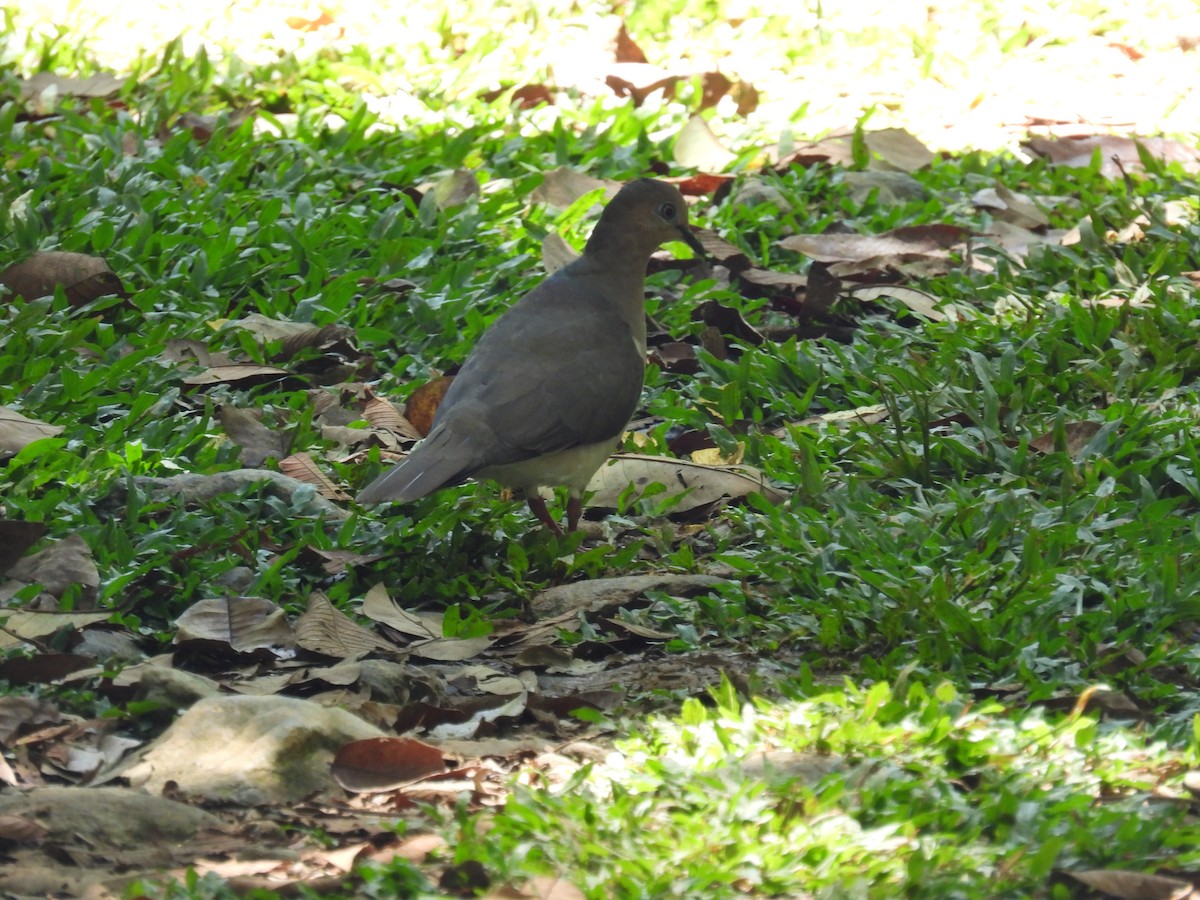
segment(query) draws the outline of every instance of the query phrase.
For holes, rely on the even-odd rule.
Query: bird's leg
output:
[[[532,493],[527,496],[526,501],[532,513],[554,533],[559,537],[563,537],[563,532],[560,526],[549,513],[545,500],[541,496],[536,493]]]
[[[567,518],[568,526],[567,531],[572,532],[578,530],[578,525],[582,512],[582,499],[578,497],[570,496],[567,503]]]

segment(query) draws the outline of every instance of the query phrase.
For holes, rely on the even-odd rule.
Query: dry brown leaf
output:
[[[293,629],[297,644],[307,650],[338,658],[359,657],[375,650],[396,651],[397,647],[360,625],[336,609],[322,592],[315,591],[310,595],[307,610],[296,622]]]
[[[367,400],[363,409],[363,416],[373,428],[384,430],[396,435],[402,439],[412,441],[419,440],[423,435],[408,417],[387,399],[369,391]]]
[[[543,267],[548,274],[552,274],[580,257],[580,253],[573,248],[558,232],[552,232],[546,236],[542,243],[541,252]]]
[[[742,281],[757,287],[798,289],[809,287],[809,276],[799,273],[785,272],[755,268],[751,268],[738,274]]]
[[[781,247],[802,253],[812,259],[830,263],[844,262],[882,261],[882,266],[909,261],[913,257],[943,259],[963,243],[970,232],[959,226],[944,224],[904,226],[879,235],[833,234],[803,234],[790,236],[778,242]]]
[[[24,728],[32,729],[60,722],[62,717],[57,708],[47,700],[15,694],[6,694],[0,697],[0,746],[11,747],[14,740]]]
[[[482,92],[478,96],[486,102],[493,102],[500,98],[510,91],[509,105],[522,109],[532,109],[542,105],[554,105],[555,95],[548,85],[540,83],[528,83],[514,87],[511,84],[498,88]]]
[[[242,449],[238,457],[242,464],[250,468],[260,468],[266,460],[273,458],[280,459],[286,455],[289,437],[262,424],[261,419],[262,415],[261,411],[245,409],[224,405],[218,409],[218,419],[227,436]]]
[[[190,374],[183,379],[184,384],[194,387],[204,387],[220,384],[233,384],[247,382],[258,384],[266,383],[288,377],[292,374],[287,370],[276,367],[251,363],[235,363],[224,365],[214,365],[198,373]]]
[[[225,353],[212,351],[202,342],[189,339],[169,339],[159,354],[160,358],[175,362],[194,362],[204,366],[217,366],[234,365],[234,360]]]
[[[447,771],[445,756],[438,748],[412,738],[398,737],[382,737],[356,741],[346,744],[337,752],[332,763],[332,775],[339,785],[350,791],[357,792],[391,790],[404,784]]]
[[[362,614],[375,621],[386,625],[403,634],[429,640],[441,638],[443,633],[442,616],[436,613],[416,613],[405,610],[395,604],[382,583],[377,583],[368,590],[363,601]]]
[[[972,203],[977,207],[993,210],[993,216],[1021,228],[1028,229],[1046,228],[1049,224],[1049,219],[1045,212],[1027,195],[1012,190],[997,181],[994,186],[977,191],[972,197]]]
[[[875,300],[881,297],[889,297],[899,301],[912,311],[933,321],[944,321],[957,316],[952,305],[943,303],[937,298],[923,291],[901,285],[867,285],[850,289],[848,293],[854,298],[865,301]]]
[[[432,640],[410,644],[405,649],[414,655],[422,658],[440,661],[460,661],[473,658],[491,647],[494,642],[493,638],[481,637],[460,639],[452,638],[436,638]]]
[[[1086,421],[1068,422],[1064,424],[1065,450],[1070,457],[1077,458],[1081,452],[1102,427],[1101,423]],[[1029,447],[1043,453],[1051,453],[1056,451],[1055,428],[1030,441]]]
[[[247,653],[259,649],[289,650],[296,645],[285,611],[269,600],[252,597],[204,598],[190,606],[178,617],[173,642],[179,644],[194,640],[216,641],[227,644],[235,651]]]
[[[510,698],[499,697],[473,698],[471,703],[463,704],[463,708],[471,707],[472,711],[465,719],[459,714],[429,729],[428,734],[432,739],[441,740],[453,739],[466,740],[474,738],[482,725],[502,719],[514,718],[523,714],[527,707],[527,694],[523,693]]]
[[[863,141],[871,152],[877,159],[872,159],[873,166],[878,164],[905,172],[912,172],[928,166],[936,157],[918,138],[898,127],[863,133]]]
[[[716,232],[706,228],[692,228],[694,234],[702,245],[709,260],[719,263],[727,268],[732,272],[741,272],[751,266],[751,261],[746,251],[720,237]]]
[[[604,193],[603,201],[611,199],[621,187],[621,183],[613,180],[598,179],[568,167],[559,167],[544,174],[542,182],[532,191],[531,200],[538,203],[544,203],[564,210],[590,192],[602,189]]]
[[[736,154],[732,153],[723,146],[704,118],[698,115],[693,115],[676,136],[673,147],[673,156],[678,165],[706,172],[721,172],[737,158]]]
[[[741,497],[753,492],[761,494],[772,503],[782,502],[784,495],[767,484],[764,474],[751,467],[715,467],[700,465],[690,461],[635,454],[618,454],[598,471],[586,489],[593,493],[591,505],[607,508],[616,508],[622,495],[632,484],[639,493],[651,484],[662,484],[666,490],[654,495],[661,499],[683,496],[671,509],[672,514],[685,512],[725,499]]]
[[[458,169],[434,182],[430,188],[430,195],[439,210],[444,210],[462,205],[472,198],[480,195],[480,186],[477,178],[473,172],[463,169]]]
[[[30,300],[53,295],[57,286],[62,286],[68,302],[75,307],[106,295],[126,296],[120,280],[102,258],[86,254],[62,251],[46,251],[36,253],[0,273],[0,284],[8,288],[15,296]]]
[[[46,72],[39,72],[27,79],[19,80],[21,96],[28,101],[28,114],[34,117],[46,117],[56,112],[62,97],[74,97],[84,99],[107,98],[116,94],[124,84],[126,79],[104,71],[83,79]]]
[[[53,542],[40,551],[18,560],[8,569],[8,579],[0,584],[0,600],[5,600],[27,584],[39,583],[48,595],[56,599],[62,598],[70,586],[79,585],[83,588],[76,609],[84,610],[90,607],[99,585],[99,573],[92,556],[91,549],[79,535],[70,535],[64,539]]]
[[[0,405],[0,461],[18,453],[27,446],[35,441],[56,436],[63,432],[63,427],[49,424],[26,416],[19,412]]]
[[[696,173],[691,175],[663,177],[659,179],[676,185],[680,192],[686,196],[700,196],[714,193],[724,185],[734,180],[736,176],[729,174],[703,173]]]
[[[1193,885],[1185,880],[1139,872],[1113,869],[1097,869],[1080,871],[1066,871],[1065,874],[1095,890],[1119,900],[1184,900],[1193,896]]]
[[[1101,162],[1100,173],[1109,178],[1121,177],[1123,171],[1139,170],[1143,168],[1138,151],[1139,144],[1150,156],[1166,162],[1178,162],[1186,172],[1200,172],[1200,151],[1174,139],[1157,137],[1137,137],[1105,134],[1076,137],[1034,137],[1025,143],[1028,149],[1056,164],[1071,167],[1090,167],[1094,153],[1099,152]]]
[[[826,164],[838,166],[851,166],[854,160],[852,135],[833,135],[817,142],[809,142],[783,155],[775,165],[774,170],[781,173],[795,166],[805,167],[817,164]]]
[[[757,346],[765,342],[764,336],[747,321],[738,310],[724,305],[714,299],[700,304],[693,313],[693,317],[719,330],[722,334],[736,338],[746,343]]]
[[[695,374],[699,369],[699,363],[694,345],[682,342],[668,342],[651,349],[648,355],[648,360],[664,371],[682,374]]]
[[[796,424],[801,427],[805,427],[822,424],[833,424],[845,427],[852,424],[864,424],[868,425],[877,424],[887,419],[890,414],[886,405],[879,404],[860,407],[848,410],[836,410],[801,420]],[[775,432],[782,435],[786,429]]]
[[[619,63],[648,63],[647,57],[629,34],[625,22],[621,21],[614,40],[614,60]]]
[[[594,579],[555,586],[539,593],[530,602],[530,608],[539,620],[557,616],[567,616],[577,619],[580,614],[599,613],[631,605],[633,600],[649,591],[662,591],[673,595],[692,596],[726,583],[723,579],[704,575],[685,575],[659,574],[655,575],[636,575]],[[540,623],[529,631],[535,631],[543,624],[548,624],[556,630],[561,623]],[[522,647],[540,643],[535,640],[521,642]]]
[[[297,453],[280,460],[279,468],[282,473],[303,483],[314,486],[322,497],[332,501],[349,501],[352,497],[342,490],[322,472],[316,463],[308,453]]]
[[[227,327],[236,327],[250,332],[264,341],[282,341],[291,348],[290,356],[305,346],[318,346],[346,336],[351,330],[343,326],[334,325],[316,326],[312,324],[287,320],[274,319],[258,313],[253,313],[241,319],[228,321]]]
[[[5,621],[0,632],[0,651],[20,646],[27,643],[38,644],[41,640],[64,628],[81,629],[88,625],[107,621],[114,614],[110,611],[88,612],[82,611],[62,612],[25,609],[6,610],[4,612]]]
[[[443,375],[419,387],[410,394],[405,403],[404,417],[411,427],[405,436],[414,436],[414,439],[426,436],[432,428],[437,409],[453,380],[453,376]],[[370,408],[367,410],[368,421],[375,422],[370,416]]]

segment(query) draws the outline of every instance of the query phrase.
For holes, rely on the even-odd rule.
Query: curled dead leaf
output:
[[[441,376],[421,386],[411,393],[405,403],[404,418],[411,426],[410,434],[415,438],[425,437],[432,428],[437,409],[450,385],[454,376]],[[368,420],[374,425],[378,424],[368,410]]]
[[[415,739],[402,737],[382,737],[354,741],[343,746],[334,757],[331,772],[338,784],[347,790],[357,792],[390,790],[397,787],[446,770],[446,759],[438,748]]]

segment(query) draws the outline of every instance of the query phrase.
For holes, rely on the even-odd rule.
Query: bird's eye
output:
[[[674,220],[676,216],[676,208],[674,204],[670,202],[665,202],[658,208],[658,214],[665,220],[669,222]]]

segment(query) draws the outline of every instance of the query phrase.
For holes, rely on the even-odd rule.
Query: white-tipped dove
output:
[[[703,248],[688,227],[686,202],[674,185],[641,178],[624,186],[605,208],[581,256],[537,285],[494,322],[475,346],[439,404],[429,435],[406,459],[377,478],[358,495],[358,502],[410,501],[471,478],[491,478],[524,497],[533,513],[555,533],[563,534],[537,490],[541,487],[566,486],[568,530],[576,530],[582,510],[582,494],[593,475],[615,448],[638,403],[643,383],[646,349],[644,280],[650,256],[665,241],[683,240],[702,256]]]

